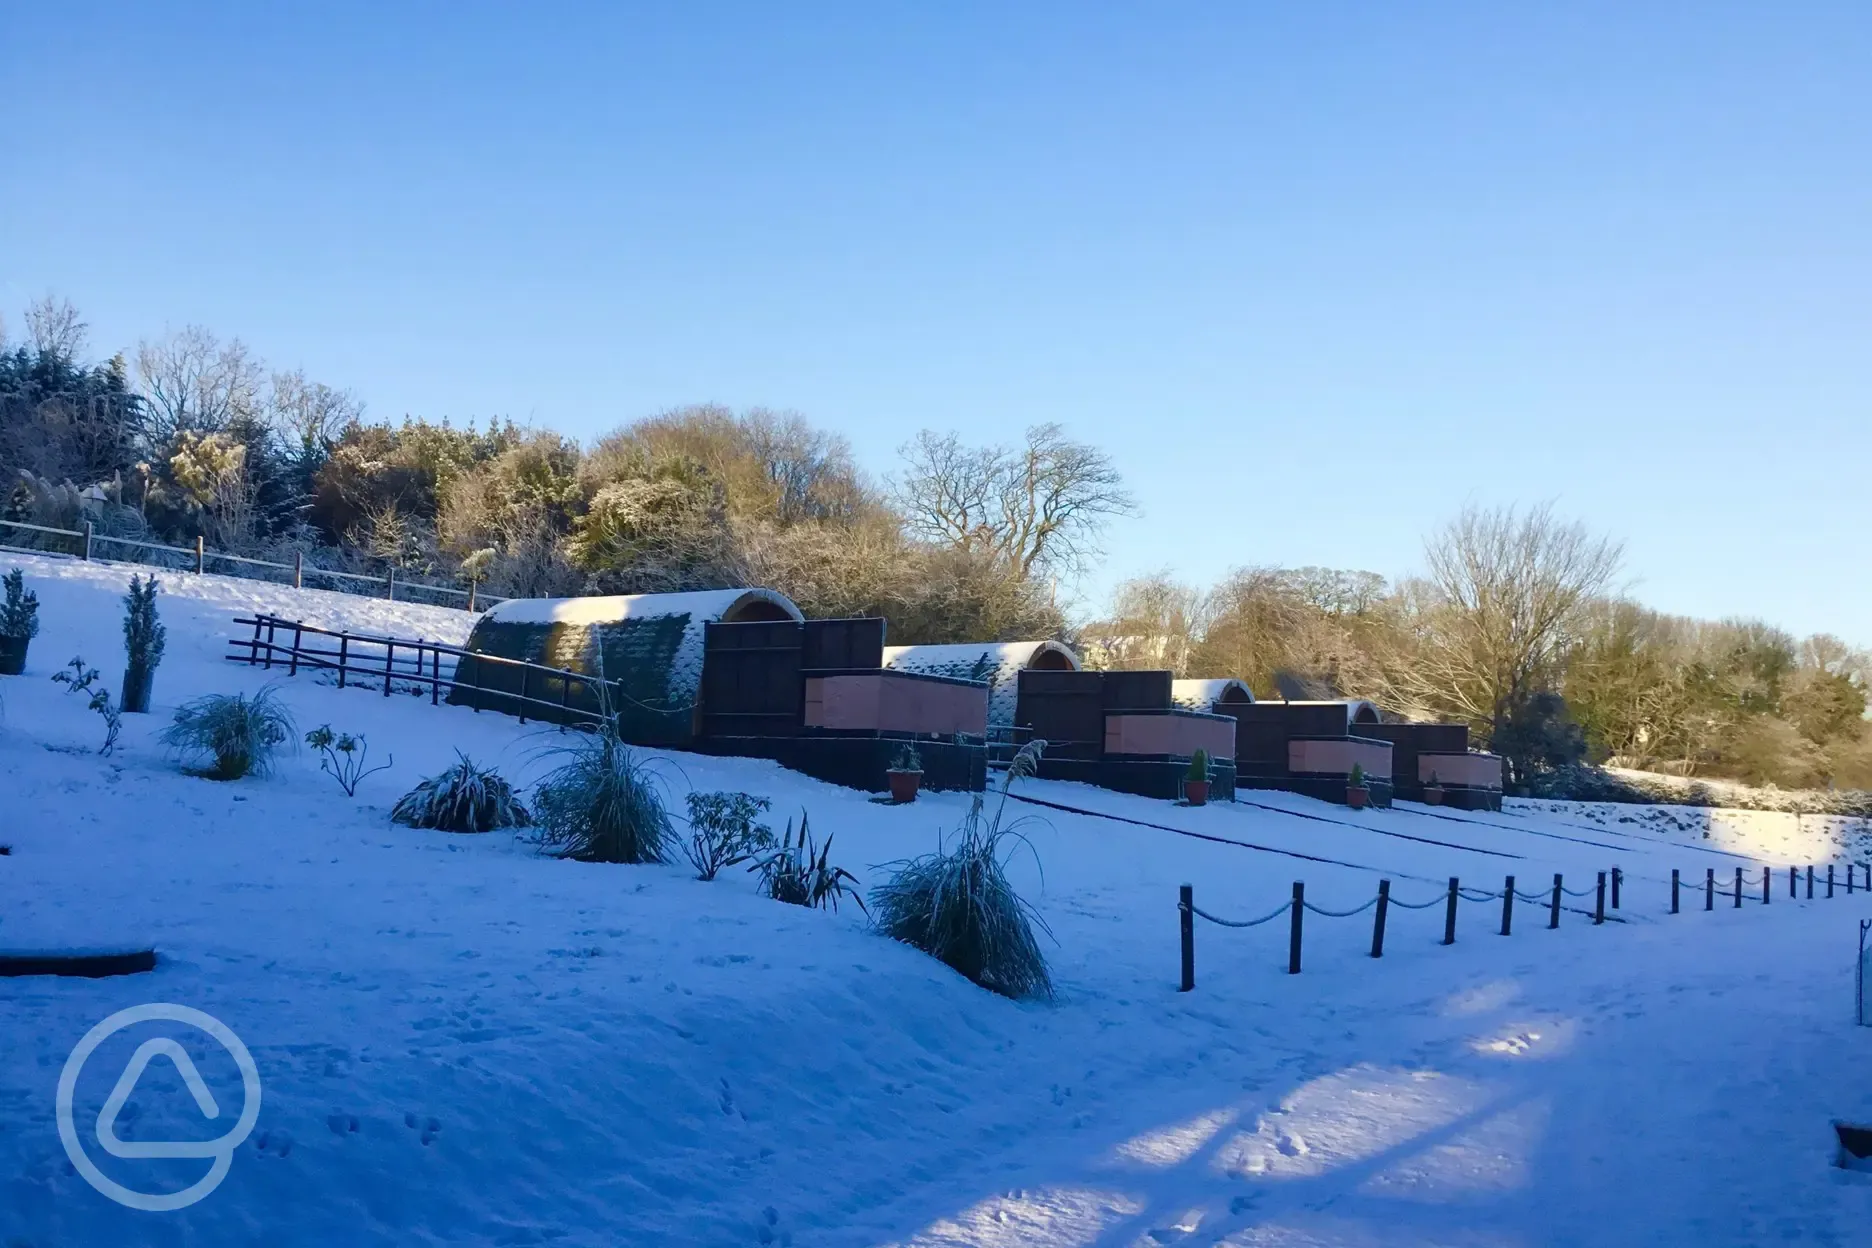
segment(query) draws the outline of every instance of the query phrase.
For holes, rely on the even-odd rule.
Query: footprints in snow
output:
[[[406,1111],[403,1119],[405,1127],[416,1133],[421,1144],[427,1146],[432,1145],[442,1129],[438,1119]],[[346,1112],[337,1112],[327,1116],[326,1125],[333,1134],[342,1138],[360,1133],[362,1124],[359,1116]],[[290,1151],[292,1141],[283,1132],[261,1133],[260,1140],[266,1141],[270,1134],[276,1142],[284,1143],[277,1155],[284,1156]],[[261,1146],[263,1151],[267,1151],[267,1145],[263,1142]]]

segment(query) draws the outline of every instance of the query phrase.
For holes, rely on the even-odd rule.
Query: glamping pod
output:
[[[1471,749],[1467,724],[1421,723],[1360,725],[1358,735],[1389,741],[1392,747],[1394,795],[1409,800],[1423,800],[1424,790],[1433,780],[1443,791],[1443,803],[1464,810],[1500,810],[1503,786],[1503,768],[1500,756]]]
[[[768,589],[740,588],[665,594],[507,600],[478,617],[465,648],[488,659],[463,658],[457,668],[456,683],[474,686],[453,690],[449,702],[561,723],[588,721],[599,708],[590,684],[582,681],[556,681],[521,664],[561,669],[606,680],[623,735],[634,743],[689,748],[701,731],[699,696],[703,674],[705,626],[715,622],[777,621],[799,624],[804,616],[787,597]]]
[[[875,618],[808,621],[786,597],[767,589],[730,589],[674,594],[507,601],[478,620],[459,665],[450,702],[559,723],[589,723],[600,708],[592,681],[556,678],[549,668],[601,679],[623,737],[634,744],[768,758],[821,779],[871,791],[887,789],[886,772],[911,743],[921,756],[924,788],[981,789],[985,783],[988,686],[984,681],[886,669],[882,661],[885,621]]]
[[[896,670],[987,682],[989,689],[988,723],[995,727],[1012,727],[1016,722],[1019,674],[1024,670],[1078,671],[1082,668],[1077,654],[1058,640],[1031,641],[901,646],[886,647],[883,653],[883,666]]]
[[[1326,701],[1216,702],[1215,711],[1236,720],[1235,751],[1237,785],[1244,787],[1286,790],[1342,804],[1347,803],[1347,789],[1354,765],[1362,771],[1373,805],[1389,805],[1392,798],[1393,762],[1391,742],[1368,734],[1368,729],[1379,727],[1377,707],[1365,700]]]
[[[1212,797],[1232,800],[1235,784],[1235,726],[1230,717],[1175,704],[1172,675],[1169,671],[1086,672],[1029,668],[1018,673],[1015,721],[1023,737],[1044,739],[1048,743],[1038,769],[1041,777],[1080,781],[1123,792],[1175,800],[1182,795],[1182,784],[1195,751],[1202,748],[1211,758]]]
[[[1172,699],[1175,705],[1190,710],[1209,712],[1219,703],[1246,704],[1255,702],[1253,694],[1245,683],[1236,678],[1217,678],[1213,679],[1179,679],[1172,682]]]

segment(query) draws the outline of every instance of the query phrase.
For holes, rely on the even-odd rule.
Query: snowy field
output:
[[[813,913],[761,899],[740,870],[703,884],[685,870],[553,862],[506,834],[464,837],[392,826],[391,803],[461,750],[519,780],[538,775],[556,731],[305,677],[277,682],[301,726],[361,731],[391,767],[348,800],[303,750],[268,778],[220,784],[183,775],[153,739],[176,704],[199,693],[260,688],[268,675],[223,660],[234,617],[257,608],[331,627],[460,641],[466,613],[213,577],[167,576],[161,606],[170,637],[151,716],[130,716],[116,756],[99,759],[102,723],[48,676],[80,653],[117,689],[126,566],[0,556],[26,570],[44,605],[26,676],[0,679],[0,949],[154,943],[157,971],[109,980],[0,978],[0,1245],[319,1245],[1275,1245],[1865,1244],[1872,1221],[1872,1176],[1832,1169],[1831,1117],[1872,1119],[1872,1030],[1852,1026],[1853,950],[1872,897],[1789,901],[1783,869],[1771,906],[1759,904],[1760,867],[1867,861],[1872,850],[1857,822],[1774,814],[1512,802],[1506,812],[1350,811],[1279,793],[1193,810],[1068,784],[1025,783],[1029,797],[1165,826],[1160,829],[1032,805],[1016,876],[1052,929],[1057,1002],[1008,1003],[870,930],[856,907]],[[108,1013],[154,1000],[201,1008],[231,1026],[255,1056],[265,1092],[259,1122],[218,1191],[180,1213],[135,1213],[100,1197],[68,1164],[54,1125],[54,1089],[72,1046]],[[1558,932],[1529,904],[1503,939],[1499,902],[1462,905],[1456,946],[1441,947],[1442,909],[1392,910],[1385,958],[1369,959],[1370,918],[1308,918],[1305,973],[1286,976],[1286,920],[1242,932],[1198,923],[1198,990],[1177,993],[1177,885],[1216,915],[1254,918],[1286,900],[1295,879],[1326,909],[1360,905],[1385,876],[1402,902],[1429,901],[1453,874],[1470,887],[1581,888],[1616,864],[1626,873],[1620,920],[1595,929],[1572,897]],[[886,862],[930,849],[966,806],[952,794],[890,808],[759,761],[664,755],[674,805],[691,786],[771,796],[777,820],[805,809],[839,862],[873,885]],[[215,1136],[166,1065],[154,1065],[118,1120],[126,1140]],[[1667,914],[1669,871],[1727,882],[1740,864],[1755,886],[1744,909]],[[131,1031],[105,1044],[79,1084],[77,1119],[89,1125],[139,1037]],[[199,1178],[204,1162],[100,1160],[112,1177],[176,1191]],[[194,1055],[223,1106],[240,1102],[232,1063],[210,1044]]]

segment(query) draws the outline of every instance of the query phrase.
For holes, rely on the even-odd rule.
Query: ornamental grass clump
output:
[[[271,771],[278,749],[294,737],[293,719],[273,688],[267,686],[250,697],[243,695],[210,695],[192,700],[177,709],[171,723],[159,737],[193,771],[211,779],[232,780],[251,774],[266,775]]]
[[[541,847],[561,857],[578,861],[635,864],[666,862],[675,837],[655,773],[621,741],[615,722],[608,716],[596,730],[581,734],[576,743],[550,752],[566,760],[539,783],[533,795]]]
[[[954,842],[931,853],[898,863],[889,879],[870,893],[877,924],[887,935],[927,952],[980,986],[1012,998],[1053,996],[1053,985],[1034,929],[1052,935],[1043,920],[1016,892],[1006,876],[1006,841],[1021,840],[1018,823],[1002,825],[1011,783],[1034,772],[1046,742],[1035,740],[1021,749],[1008,770],[993,817],[987,816],[981,796],[975,798]]]
[[[413,827],[437,829],[459,833],[480,833],[503,828],[530,826],[532,819],[512,785],[492,769],[478,768],[465,754],[458,752],[458,763],[423,781],[398,801],[392,812],[392,821]]]

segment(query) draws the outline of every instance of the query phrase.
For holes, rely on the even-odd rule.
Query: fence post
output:
[[[205,570],[205,551],[204,538],[199,534],[195,541],[195,553],[196,565],[195,570],[198,575],[203,574]]]
[[[92,551],[94,527],[92,520],[86,519],[83,523],[83,547],[81,558],[86,561],[90,561],[92,557]]]
[[[295,551],[293,575],[293,588],[298,589],[303,588],[303,551]]]
[[[1192,885],[1184,884],[1179,887],[1179,912],[1181,955],[1180,969],[1181,975],[1179,991],[1186,992],[1192,991],[1195,985],[1193,890]]]
[[[1512,910],[1515,894],[1515,878],[1512,874],[1505,878],[1502,916],[1501,935],[1506,936],[1511,935]]]
[[[439,674],[440,652],[440,645],[431,650],[431,669],[432,705],[439,705],[439,691],[440,679]]]
[[[1289,974],[1298,974],[1301,970],[1301,959],[1304,906],[1304,883],[1300,881],[1294,882],[1291,905]]]
[[[395,586],[394,575],[395,569],[393,564],[388,568],[386,581],[387,585],[387,599],[394,602],[394,592]]]
[[[1370,957],[1375,958],[1382,957],[1389,898],[1390,881],[1382,878],[1379,883],[1374,922],[1373,938]]]
[[[1616,910],[1621,908],[1622,869],[1616,866],[1611,870],[1611,909]]]
[[[339,663],[339,673],[338,686],[341,690],[346,687],[348,652],[348,633],[341,631],[340,638]]]
[[[1744,869],[1738,866],[1735,870],[1735,885],[1733,901],[1733,908],[1741,908],[1744,883]]]
[[[277,624],[273,616],[266,617],[267,646],[265,667],[268,671],[272,668],[276,638],[276,628]],[[258,626],[256,626],[256,635],[258,632]]]
[[[384,675],[383,695],[387,698],[391,695],[392,678],[394,670],[394,641],[386,641],[386,663]]]
[[[1814,869],[1811,864],[1806,867],[1806,899],[1811,900],[1814,898]]]
[[[523,725],[527,722],[526,716],[528,697],[528,686],[530,674],[530,666],[522,666],[521,684],[519,696],[519,722]]]
[[[1826,895],[1827,899],[1832,899],[1834,895],[1834,864],[1829,863],[1827,867],[1826,886]]]
[[[1673,868],[1671,874],[1671,899],[1670,914],[1676,914],[1680,912],[1679,899],[1680,880],[1679,878],[1679,869]]]
[[[1456,921],[1459,891],[1459,877],[1449,877],[1444,937],[1442,943],[1446,946],[1455,944]]]
[[[479,580],[471,578],[468,594],[467,603],[467,609],[471,614],[475,612],[476,608],[476,592]]]
[[[1602,924],[1604,920],[1607,896],[1607,873],[1601,870],[1597,875],[1597,887],[1596,906],[1594,920],[1595,925]]]
[[[303,621],[296,622],[293,647],[290,663],[289,674],[296,677],[303,634]]]
[[[1714,868],[1706,868],[1706,911],[1713,911],[1714,889]]]
[[[1763,872],[1762,898],[1764,905],[1771,904],[1772,880],[1772,868],[1765,866]]]
[[[1561,873],[1555,873],[1550,908],[1550,915],[1549,930],[1556,930],[1559,926],[1562,903],[1563,885],[1563,878]]]

